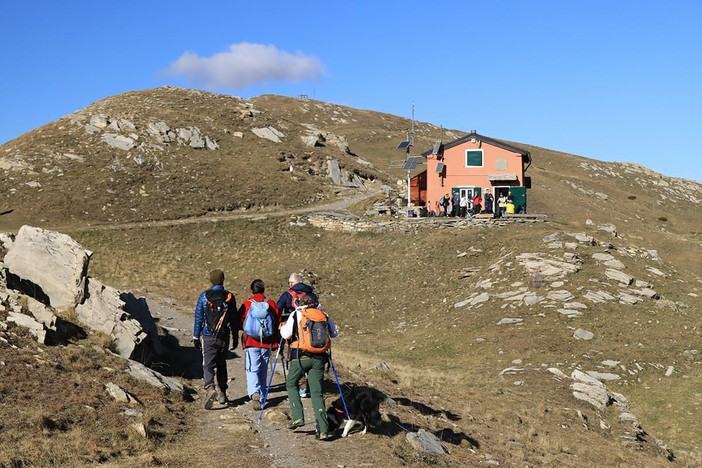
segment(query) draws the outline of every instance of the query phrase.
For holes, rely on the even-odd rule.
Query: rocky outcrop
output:
[[[108,334],[113,340],[115,349],[121,357],[131,358],[137,349],[147,346],[159,355],[162,351],[156,327],[145,300],[104,285],[98,280],[87,276],[89,259],[92,254],[66,235],[29,226],[22,226],[13,242],[9,236],[3,236],[3,245],[8,251],[0,265],[0,271],[7,273],[9,289],[5,291],[4,285],[0,283],[0,298],[9,310],[9,321],[26,328],[42,343],[46,343],[49,336],[56,342],[76,333],[76,329],[57,319],[56,310],[74,310],[80,323],[88,328]]]
[[[73,308],[83,301],[86,291],[87,269],[92,252],[85,249],[67,235],[24,225],[19,231],[14,242],[5,257],[4,262],[9,274],[18,278],[18,289],[39,288],[38,295],[41,300],[46,300],[54,309],[64,309]]]

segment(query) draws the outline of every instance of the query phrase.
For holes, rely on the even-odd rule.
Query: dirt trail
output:
[[[231,450],[242,433],[255,434],[260,442],[255,444],[249,443],[245,449],[248,455],[258,456],[265,461],[265,466],[280,468],[307,466],[332,467],[355,466],[373,466],[377,460],[368,448],[372,436],[352,435],[348,438],[325,442],[316,440],[314,417],[310,398],[302,399],[307,423],[304,427],[294,431],[287,429],[289,410],[284,379],[281,373],[281,364],[279,360],[269,395],[269,403],[260,422],[260,411],[255,411],[247,397],[243,350],[239,347],[230,356],[227,362],[230,382],[228,392],[230,403],[225,406],[215,403],[210,411],[203,409],[204,395],[201,379],[182,379],[185,385],[197,391],[194,403],[199,411],[191,439],[204,440],[221,448],[223,453],[229,454],[222,461],[213,456],[213,460],[199,460],[211,466],[230,466],[238,464],[231,457]],[[191,345],[193,312],[189,307],[161,298],[149,298],[150,309],[158,324],[166,329],[178,341],[183,359],[192,361],[187,365],[202,368],[200,362],[193,359],[197,355]],[[333,387],[333,375],[329,374],[330,379],[324,384],[326,388]]]
[[[268,211],[238,212],[234,213],[212,214],[185,218],[156,221],[147,221],[90,225],[79,227],[52,227],[51,229],[58,230],[62,232],[80,232],[106,230],[128,229],[158,227],[226,221],[238,219],[252,219],[266,217],[275,217],[306,214],[315,212],[334,211],[345,211],[352,205],[381,193],[380,189],[372,188],[354,194],[329,203],[299,208],[285,209]]]

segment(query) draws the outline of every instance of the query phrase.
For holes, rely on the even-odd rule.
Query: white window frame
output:
[[[466,168],[480,168],[484,167],[485,163],[484,153],[483,149],[467,149],[465,150],[464,163]],[[481,154],[481,164],[480,166],[472,165],[468,165],[468,152],[480,152]]]

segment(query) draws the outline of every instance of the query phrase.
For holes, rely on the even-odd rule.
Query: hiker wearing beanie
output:
[[[210,282],[212,286],[207,290],[201,293],[196,304],[193,337],[193,345],[202,352],[203,359],[202,363],[203,369],[204,386],[206,393],[205,408],[209,410],[216,399],[221,405],[228,402],[226,393],[228,377],[226,363],[226,355],[231,334],[233,338],[232,349],[236,349],[238,342],[236,312],[236,302],[234,296],[223,288],[224,274],[222,270],[217,269],[210,272]],[[215,375],[219,389],[219,394],[215,387]]]
[[[264,282],[260,279],[255,279],[250,286],[252,296],[243,302],[239,310],[239,324],[242,330],[242,346],[245,352],[245,366],[247,385],[247,392],[255,410],[261,410],[261,396],[266,387],[268,366],[270,361],[271,350],[277,349],[280,341],[279,327],[281,320],[279,310],[275,302],[264,295],[265,289]]]
[[[336,326],[325,312],[318,309],[318,305],[311,295],[306,295],[299,300],[299,305],[281,328],[281,337],[292,341],[289,347],[290,355],[290,365],[286,381],[286,386],[291,412],[292,421],[288,427],[293,430],[305,425],[303,408],[298,390],[299,381],[303,375],[307,375],[307,384],[310,390],[312,403],[318,428],[318,438],[325,441],[332,440],[333,436],[329,431],[329,425],[322,390],[324,370],[329,358],[328,351],[331,346],[331,338],[339,335]]]

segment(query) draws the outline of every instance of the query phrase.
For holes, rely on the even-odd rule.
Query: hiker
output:
[[[306,374],[315,416],[318,427],[318,440],[332,440],[332,435],[329,431],[329,424],[322,392],[322,385],[324,370],[329,358],[328,351],[331,345],[331,338],[339,335],[334,323],[325,312],[318,309],[318,305],[313,295],[308,294],[299,299],[299,305],[289,317],[281,329],[281,337],[292,340],[289,349],[289,355],[290,365],[286,381],[286,386],[291,412],[292,422],[288,425],[289,429],[295,429],[304,426],[304,413],[298,389],[298,383],[302,376]],[[316,337],[322,338],[320,343],[315,342]],[[315,327],[317,323],[320,328]]]
[[[440,200],[440,204],[443,208],[443,215],[444,217],[448,216],[448,209],[450,197],[449,196],[447,192]]]
[[[228,402],[226,393],[228,377],[226,363],[226,355],[229,342],[230,334],[234,337],[231,349],[236,349],[238,344],[235,297],[223,288],[224,278],[224,272],[218,268],[210,272],[211,288],[201,293],[196,304],[193,337],[193,345],[202,352],[203,358],[202,364],[203,368],[204,388],[206,392],[205,408],[209,410],[216,399],[221,405]],[[215,386],[215,373],[218,387],[220,391],[217,393]]]
[[[454,192],[451,199],[452,208],[451,212],[451,216],[454,217],[458,217],[460,213],[460,196],[459,192]]]
[[[306,295],[311,295],[314,303],[318,303],[318,297],[313,293],[313,288],[302,281],[302,276],[296,272],[290,274],[288,282],[289,289],[283,293],[281,295],[277,302],[277,306],[281,313],[282,321],[286,322],[291,314],[297,307],[296,301]],[[309,393],[306,388],[304,381],[298,390],[301,397],[308,397]]]
[[[494,200],[493,195],[489,192],[489,188],[485,190],[484,201],[484,205],[485,209],[484,212],[487,213],[492,214],[493,212],[493,204]]]
[[[497,203],[498,201],[498,206],[497,217],[503,217],[505,213],[506,209],[507,195],[503,192],[502,192],[499,197]]]
[[[247,393],[253,405],[253,410],[261,410],[261,395],[266,387],[267,377],[267,371],[270,360],[271,351],[277,349],[280,341],[279,328],[282,322],[278,307],[274,301],[266,298],[264,282],[260,279],[255,279],[250,286],[252,296],[243,302],[239,310],[239,323],[242,329],[242,347],[245,352],[245,366],[247,386]]]
[[[469,202],[466,194],[463,194],[460,198],[459,207],[460,205],[460,217],[462,218],[466,218],[467,210]]]
[[[473,215],[478,215],[481,211],[481,200],[480,196],[478,192],[476,192],[473,198]]]

